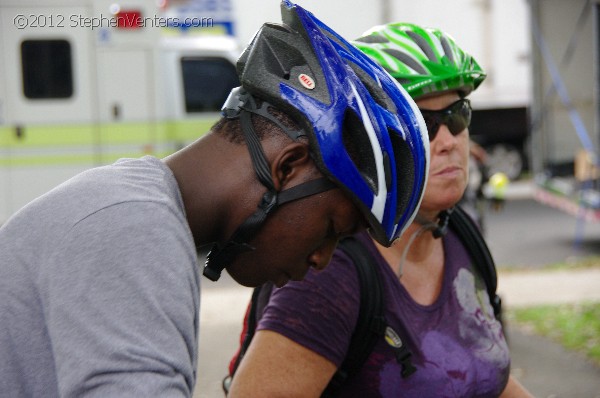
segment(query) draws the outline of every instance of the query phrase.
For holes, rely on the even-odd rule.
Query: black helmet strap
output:
[[[431,230],[434,238],[439,238],[447,234],[449,220],[450,216],[454,210],[454,207],[453,207],[439,213],[438,217],[436,222],[430,220],[418,213],[415,218],[415,222]]]
[[[223,269],[231,263],[236,256],[244,252],[255,250],[247,242],[255,236],[266,220],[267,216],[282,204],[326,191],[337,187],[334,183],[325,177],[305,182],[283,191],[276,192],[271,176],[270,169],[259,138],[254,129],[251,118],[252,113],[262,116],[275,123],[294,140],[303,135],[302,131],[292,131],[284,126],[272,115],[267,110],[269,104],[265,101],[259,109],[251,95],[239,90],[233,90],[224,107],[223,113],[228,119],[240,118],[241,125],[251,158],[254,170],[260,182],[268,189],[258,206],[257,210],[246,219],[236,230],[225,244],[215,243],[207,256],[203,274],[212,281],[218,280]]]

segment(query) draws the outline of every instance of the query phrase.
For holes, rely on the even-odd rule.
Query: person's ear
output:
[[[272,163],[271,170],[273,180],[276,190],[282,190],[284,186],[289,185],[292,180],[300,179],[296,184],[305,180],[305,175],[313,170],[315,166],[310,154],[308,144],[296,142],[286,146],[281,150]]]

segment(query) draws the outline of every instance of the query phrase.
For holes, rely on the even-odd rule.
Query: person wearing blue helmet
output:
[[[429,159],[429,146],[423,119],[414,102],[381,67],[304,9],[284,0],[282,4],[283,24],[264,24],[237,62],[241,86],[232,91],[225,105],[225,116],[228,121],[239,124],[246,141],[253,142],[252,122],[256,114],[280,126],[291,141],[308,143],[309,156],[327,184],[338,188],[360,211],[372,237],[382,245],[389,246],[412,220],[422,197]],[[204,275],[215,280],[224,267],[235,279],[239,268],[251,269],[245,255],[250,247],[247,243],[262,226],[268,214],[280,205],[283,197],[287,201],[314,194],[324,187],[316,180],[294,188],[291,194],[285,190],[278,194],[267,171],[268,165],[261,154],[260,146],[250,146],[251,159],[259,181],[267,188],[258,210],[248,218],[225,240],[218,241],[209,255]],[[293,128],[285,127],[268,111],[272,108],[284,112],[298,124]],[[265,248],[272,243],[266,240]],[[270,262],[263,258],[263,265]]]
[[[126,159],[82,173],[22,208],[0,230],[0,395],[10,397],[162,397],[191,397],[196,378],[199,319],[200,279],[197,249],[212,245],[203,274],[215,281],[225,268],[237,282],[251,287],[269,280],[279,286],[303,278],[309,268],[325,268],[340,237],[368,228],[380,244],[389,245],[412,219],[420,201],[427,174],[428,148],[424,123],[414,103],[387,74],[311,14],[289,2],[282,3],[283,24],[265,24],[240,58],[237,65],[241,86],[233,90],[223,108],[223,117],[200,139],[163,160],[148,156],[138,159]]]

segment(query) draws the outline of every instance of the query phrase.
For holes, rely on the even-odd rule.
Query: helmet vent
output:
[[[452,49],[446,37],[445,36],[441,36],[440,40],[446,56],[447,56],[449,60],[452,64],[456,64],[456,63]]]
[[[342,135],[343,143],[347,152],[358,170],[374,193],[378,191],[377,170],[375,159],[371,143],[364,128],[363,121],[351,110],[347,110],[344,116]]]
[[[350,66],[361,81],[361,82],[367,89],[370,95],[376,103],[385,109],[391,110],[394,113],[396,109],[395,105],[387,95],[383,89],[378,85],[376,80],[368,75],[364,70],[354,63],[347,59],[347,64]]]
[[[404,87],[412,83],[410,79],[404,78],[397,78],[397,81]]]
[[[279,38],[272,37],[268,40],[262,41],[262,53],[265,61],[264,64],[266,68],[269,72],[286,80],[290,79],[292,67],[302,65],[306,65],[306,61],[300,52]]]
[[[395,49],[386,49],[388,48],[382,50],[398,60],[402,63],[409,67],[419,74],[426,75],[427,71],[415,60],[405,53],[402,52]]]
[[[338,37],[334,35],[330,32],[326,30],[322,31],[322,32],[328,39],[347,51],[349,51],[348,45],[345,43],[341,41],[340,41]]]
[[[404,209],[408,208],[410,196],[414,195],[413,190],[422,189],[422,187],[415,187],[415,171],[414,167],[415,163],[409,145],[396,130],[388,129],[388,131],[395,158],[397,183],[398,187],[397,208],[403,210],[397,212],[395,223],[400,222],[400,218],[404,213]]]
[[[406,31],[406,34],[410,36],[413,40],[420,48],[430,61],[435,62],[437,61],[435,54],[433,50],[423,37],[413,31],[408,30],[410,31]]]
[[[387,38],[381,35],[372,34],[370,35],[364,36],[357,39],[355,41],[367,43],[371,44],[380,43],[388,43],[389,41]]]

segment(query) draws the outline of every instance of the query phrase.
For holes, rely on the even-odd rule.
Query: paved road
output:
[[[581,227],[574,218],[526,199],[510,200],[501,212],[489,212],[486,216],[486,232],[488,240],[501,272],[500,288],[507,296],[507,305],[523,305],[523,300],[536,300],[522,296],[536,291],[555,292],[555,296],[574,300],[572,291],[593,291],[593,286],[598,280],[598,274],[579,280],[565,276],[563,283],[558,284],[561,279],[543,274],[536,280],[535,275],[543,265],[568,261],[572,257],[600,255],[600,225],[587,225]],[[580,355],[565,350],[556,344],[508,325],[508,335],[512,354],[513,374],[538,398],[600,398],[600,369],[587,361]],[[251,293],[250,289],[237,286],[226,274],[217,284],[203,280],[200,347],[200,360],[198,384],[194,398],[207,398],[222,397],[220,382],[226,371],[228,361],[237,346],[242,316]],[[530,271],[528,275],[536,281],[536,286],[526,278],[518,278],[519,273],[506,273],[507,269],[516,266],[523,267]],[[567,283],[572,283],[573,288],[566,288]]]
[[[582,223],[571,216],[528,199],[506,201],[505,207],[499,212],[488,211],[485,218],[487,240],[500,270],[499,289],[506,297],[506,306],[521,306],[529,304],[572,302],[589,300],[600,301],[600,270],[582,271],[557,271],[540,273],[539,269],[547,264],[567,263],[573,259],[589,256],[600,256],[600,225]],[[567,351],[559,345],[507,324],[508,339],[511,350],[513,374],[537,397],[548,398],[600,398],[600,368],[593,365],[581,355]],[[512,267],[524,268],[526,272],[505,272]]]
[[[220,289],[210,287],[203,289],[211,282],[205,279],[203,283],[201,318],[198,379],[194,398],[216,398],[224,396],[221,389],[221,381],[227,372],[228,361],[239,345],[238,341],[245,309],[251,295],[251,289],[238,286],[225,274],[219,282],[230,286]]]
[[[589,224],[578,222],[576,218],[528,199],[507,201],[503,209],[496,211],[488,210],[484,221],[487,240],[498,267],[517,266],[538,267],[559,262],[564,262],[575,257],[594,255],[600,256],[600,224]]]

